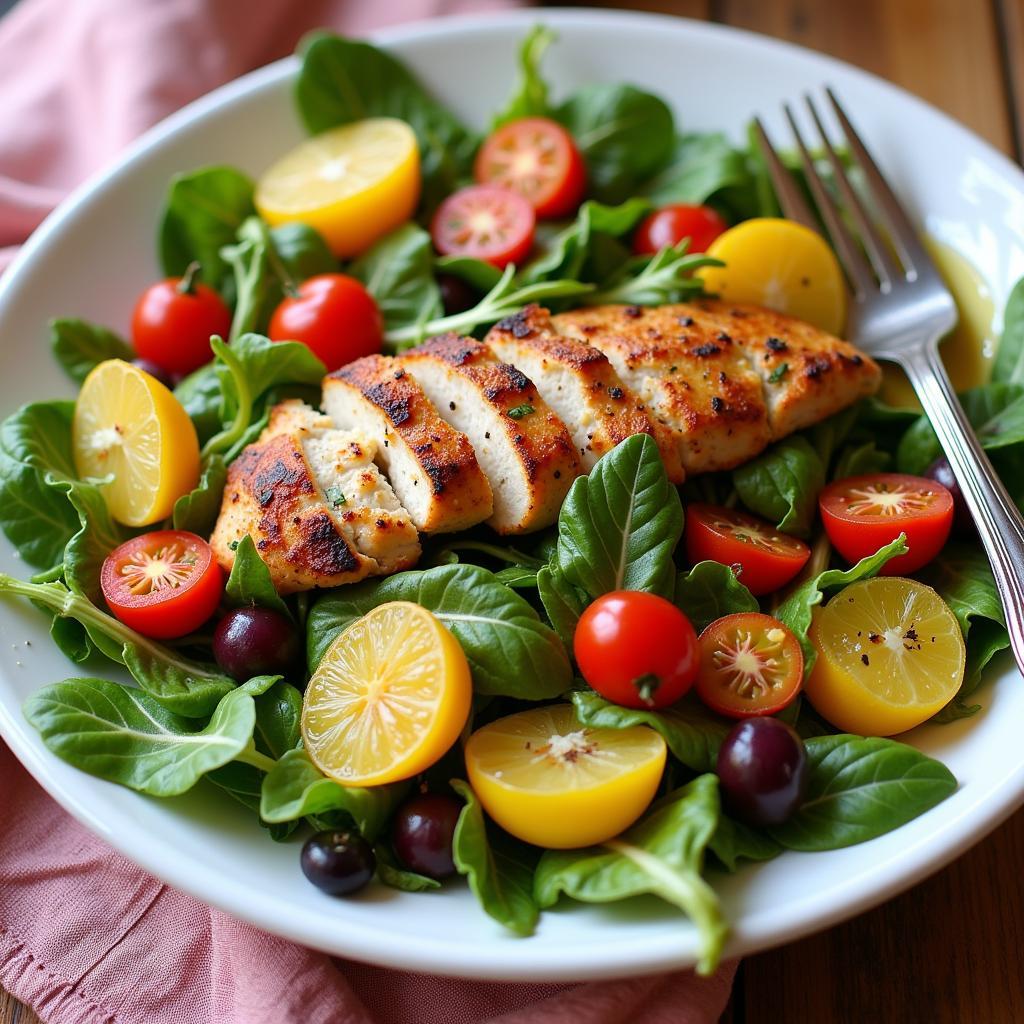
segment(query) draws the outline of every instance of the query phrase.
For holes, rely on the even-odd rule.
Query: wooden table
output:
[[[1024,1021],[1024,884],[1024,811],[1020,812],[950,867],[874,911],[811,938],[747,959],[740,967],[733,999],[724,1019],[731,1024],[856,1024],[863,1021],[941,1024],[1019,1024]],[[1024,155],[1024,0],[654,0],[650,2],[608,4],[721,22],[790,40],[857,64],[906,88],[943,109],[1019,161]],[[0,1024],[38,1024],[40,1018],[0,990]]]

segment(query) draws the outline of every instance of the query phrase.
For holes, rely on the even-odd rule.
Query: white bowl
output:
[[[46,620],[24,601],[0,604],[0,733],[47,791],[93,831],[165,881],[262,928],[333,953],[397,967],[472,977],[535,980],[605,978],[693,964],[697,935],[681,915],[652,899],[605,907],[566,906],[545,914],[535,936],[515,939],[483,914],[466,888],[455,885],[437,894],[402,894],[376,886],[359,899],[331,900],[306,882],[299,871],[297,844],[274,845],[246,811],[204,785],[186,797],[159,802],[82,774],[50,755],[20,714],[21,701],[38,687],[78,673],[49,643]],[[725,129],[738,139],[752,113],[761,113],[784,139],[778,104],[826,83],[836,87],[912,212],[933,236],[954,246],[982,272],[1000,309],[1014,280],[1024,272],[1024,174],[1009,161],[949,118],[879,79],[811,52],[738,31],[663,17],[591,12],[544,11],[436,21],[381,33],[377,40],[405,60],[442,100],[470,122],[482,126],[512,88],[518,40],[540,18],[560,33],[545,65],[557,95],[589,81],[630,81],[667,97],[684,129]],[[132,147],[117,164],[81,188],[38,230],[0,283],[0,337],[3,341],[0,415],[25,401],[74,393],[46,349],[46,321],[54,315],[81,316],[125,331],[133,298],[158,273],[154,244],[157,216],[169,177],[177,171],[224,161],[256,174],[303,136],[289,93],[298,64],[289,59],[244,77],[172,116]],[[734,929],[727,953],[737,955],[784,942],[856,914],[911,885],[965,850],[1020,805],[1024,791],[1024,686],[1005,660],[978,694],[985,709],[972,720],[915,731],[910,742],[946,762],[961,783],[956,794],[912,823],[870,843],[826,854],[786,854],[773,862],[714,879]],[[29,573],[0,538],[0,569],[25,576]]]

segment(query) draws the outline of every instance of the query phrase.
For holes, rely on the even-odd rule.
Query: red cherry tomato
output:
[[[297,295],[286,297],[275,310],[269,326],[269,336],[272,341],[298,341],[306,345],[325,364],[329,373],[360,357],[380,352],[383,339],[383,321],[377,304],[365,287],[356,279],[342,274],[328,273],[309,278],[299,286]]]
[[[731,614],[710,623],[702,632],[699,639],[701,664],[696,686],[697,694],[708,707],[728,717],[743,718],[775,714],[793,701],[802,687],[804,662],[801,646],[795,634],[782,623],[768,615],[754,612]]]
[[[717,212],[709,207],[683,204],[673,204],[654,211],[643,220],[634,234],[633,243],[634,252],[638,254],[653,254],[667,246],[676,245],[685,238],[691,239],[687,250],[692,253],[705,252],[714,240],[728,228],[728,224]]]
[[[184,531],[164,530],[145,533],[119,546],[107,556],[101,568],[100,583],[103,594],[113,614],[122,622],[145,636],[162,639],[184,636],[196,629],[209,619],[218,606],[223,588],[223,576],[208,543],[197,535]]]
[[[571,215],[582,200],[586,184],[586,173],[583,159],[570,134],[558,123],[543,117],[529,117],[506,123],[487,138],[478,152],[474,167],[474,177],[479,184],[498,186],[519,193],[531,204],[538,218],[557,218]]]
[[[529,202],[517,193],[493,186],[479,185],[461,189],[444,200],[434,216],[431,229],[434,246],[442,255],[459,255],[477,258],[501,269],[510,263],[520,263],[529,253],[533,243],[535,227],[535,214]]]
[[[231,324],[231,312],[219,294],[205,284],[193,280],[199,265],[193,264],[182,278],[169,278],[152,285],[142,293],[134,309],[131,328],[134,349],[139,357],[154,364],[170,374],[188,374],[211,361],[210,339],[212,335],[227,337]]]
[[[740,581],[756,596],[766,594],[781,588],[798,574],[810,556],[810,549],[801,541],[781,533],[769,523],[737,510],[693,503],[686,508],[685,544],[688,558],[693,563],[705,560],[713,560],[736,568]]]
[[[852,564],[873,553],[903,533],[907,535],[908,554],[891,559],[880,572],[884,575],[905,575],[920,569],[937,555],[948,539],[954,518],[954,502],[950,491],[940,483],[926,478],[903,474],[882,473],[844,479],[829,485],[819,494],[819,506],[824,527],[833,546]]]
[[[615,591],[599,598],[586,608],[579,620],[574,635],[574,654],[583,677],[590,686],[609,701],[631,708],[663,708],[679,700],[691,687],[697,674],[699,659],[696,634],[687,616],[669,601],[656,595],[637,591]]]

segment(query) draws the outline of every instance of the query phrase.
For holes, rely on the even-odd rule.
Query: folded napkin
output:
[[[164,885],[120,856],[51,801],[0,743],[0,984],[53,1024],[554,1024],[712,1024],[727,1002],[735,967],[727,964],[710,980],[686,971],[640,979],[573,985],[493,984],[419,975],[342,961],[274,937]],[[23,0],[0,24],[0,269],[13,256],[17,246],[74,185],[115,156],[123,145],[169,112],[223,82],[291,51],[302,32],[322,24],[356,34],[402,20],[505,6],[502,0],[460,3],[455,0],[305,0],[301,5],[277,0]]]

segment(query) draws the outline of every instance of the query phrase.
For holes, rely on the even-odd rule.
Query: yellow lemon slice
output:
[[[839,729],[859,734],[886,736],[902,732],[922,723],[948,703],[958,691],[965,671],[965,647],[960,627],[952,611],[934,590],[913,580],[896,577],[881,577],[853,584],[841,591],[816,615],[810,634],[818,656],[804,690],[818,712]]]
[[[832,334],[840,335],[845,325],[847,298],[845,282],[837,257],[819,234],[797,223],[779,218],[756,218],[741,223],[721,234],[707,250],[707,255],[722,260],[726,266],[702,268],[699,272],[707,291],[719,294],[726,301],[757,304],[796,317]]]
[[[418,147],[414,133],[406,122],[392,118],[370,118],[331,129],[300,144],[267,170],[256,186],[255,204],[260,215],[273,226],[300,220],[320,232],[336,256],[347,258],[357,254],[413,216],[420,194],[420,169]]]
[[[113,478],[101,488],[110,513],[115,520],[130,526],[146,526],[169,516],[177,499],[197,485],[200,465],[199,446],[195,428],[181,404],[164,385],[137,367],[120,360],[107,360],[97,365],[86,378],[76,404],[72,431],[73,455],[80,478]]]
[[[346,786],[372,786],[412,777],[436,762],[455,743],[469,715],[472,687],[469,667],[459,643],[431,612],[411,602],[385,602],[344,630],[328,649],[310,681],[304,697],[301,725],[305,746],[312,760],[324,773]]]
[[[572,848],[600,843],[621,833],[638,819],[654,797],[667,759],[664,739],[645,725],[618,730],[586,727],[579,722],[571,705],[562,704],[527,710],[485,725],[471,736],[466,748],[466,762],[470,783],[488,814],[510,833],[530,843],[549,848]]]

